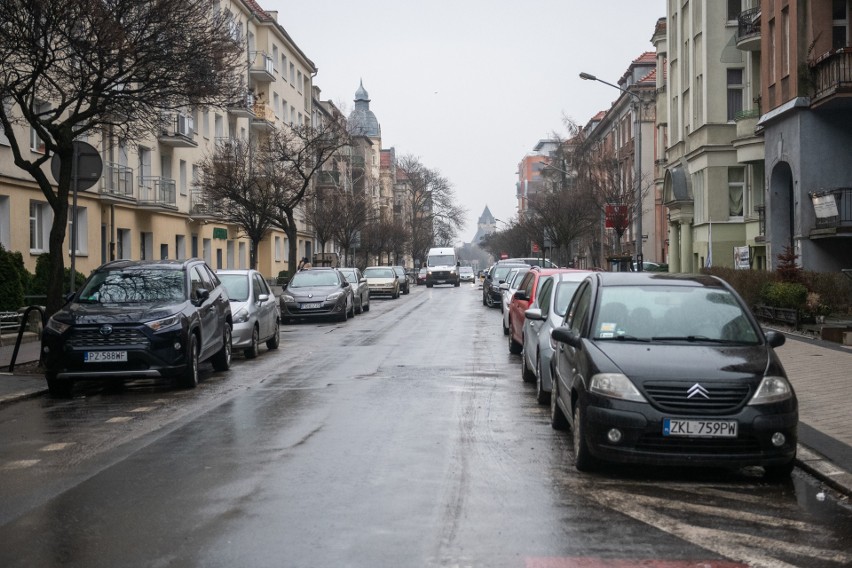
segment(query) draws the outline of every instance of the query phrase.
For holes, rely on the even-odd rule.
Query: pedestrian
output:
[[[307,270],[305,269],[310,269],[312,266],[307,257],[303,257],[298,265],[297,270],[298,271]]]

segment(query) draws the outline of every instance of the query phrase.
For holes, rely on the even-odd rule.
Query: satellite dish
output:
[[[72,165],[72,189],[75,188],[74,182],[76,181],[76,190],[85,190],[90,188],[95,185],[102,175],[103,167],[103,162],[97,149],[91,145],[85,142],[74,140],[73,144],[75,161]],[[53,154],[51,161],[51,172],[54,178],[58,181],[60,172],[61,160],[59,154]]]

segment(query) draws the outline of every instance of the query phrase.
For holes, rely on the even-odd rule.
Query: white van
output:
[[[426,263],[427,272],[426,275],[426,286],[430,288],[436,284],[452,284],[456,287],[460,287],[459,272],[459,262],[456,256],[454,248],[450,247],[430,248],[427,256]]]

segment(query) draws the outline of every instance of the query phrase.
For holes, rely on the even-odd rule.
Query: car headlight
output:
[[[176,324],[180,321],[180,314],[176,314],[171,316],[151,321],[145,323],[146,326],[155,331],[166,328],[172,326]]]
[[[70,324],[62,323],[51,317],[46,324],[45,328],[54,332],[60,334],[64,333],[70,326]]]
[[[748,404],[753,405],[768,404],[783,401],[789,399],[792,395],[792,389],[789,383],[784,377],[778,376],[768,376],[763,378],[754,395]]]
[[[291,295],[287,294],[283,294],[282,297],[284,302],[287,303],[294,303],[296,302],[295,298]]]
[[[601,373],[593,376],[590,381],[589,390],[594,393],[613,398],[638,402],[647,402],[645,398],[638,390],[632,382],[624,375],[620,373]]]
[[[249,313],[247,308],[243,307],[238,310],[232,317],[234,323],[246,323],[249,319]]]
[[[339,299],[343,294],[343,292],[338,292],[328,295],[325,301],[335,301]]]

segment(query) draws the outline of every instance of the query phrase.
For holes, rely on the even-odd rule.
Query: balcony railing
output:
[[[274,63],[271,57],[264,52],[256,51],[250,53],[251,63],[249,71],[250,75],[253,79],[265,82],[271,82],[275,80],[274,69]]]
[[[752,51],[760,49],[760,23],[761,9],[758,7],[741,12],[738,16],[738,26],[736,39],[737,45],[740,49]]]
[[[140,176],[139,181],[139,205],[151,205],[172,208],[176,208],[176,187],[175,180],[158,176]]]
[[[238,99],[228,104],[227,109],[229,113],[239,117],[249,117],[253,116],[253,107],[256,101],[254,93],[250,92],[246,92]]]
[[[102,196],[112,196],[124,199],[133,199],[133,169],[123,165],[108,162],[104,164],[103,181],[101,192]]]
[[[832,229],[843,228],[852,229],[852,188],[838,188],[827,192],[833,195],[837,207],[838,215],[830,217],[816,217],[815,229]]]
[[[814,84],[814,101],[842,92],[847,93],[852,93],[852,48],[843,48],[819,58],[811,67]]]
[[[340,172],[336,171],[318,171],[317,183],[318,185],[329,186],[329,185],[336,186],[339,184]]]

